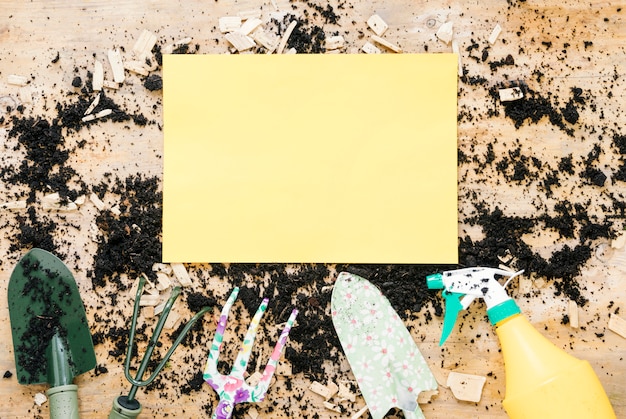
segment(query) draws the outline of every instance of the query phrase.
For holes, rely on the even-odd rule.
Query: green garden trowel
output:
[[[96,364],[95,354],[84,308],[76,283],[72,274],[62,261],[49,252],[35,248],[26,253],[14,268],[8,287],[8,303],[10,315],[17,378],[20,384],[37,384],[48,383],[50,387],[47,392],[49,398],[51,419],[78,419],[77,386],[72,382],[75,377],[94,368]]]

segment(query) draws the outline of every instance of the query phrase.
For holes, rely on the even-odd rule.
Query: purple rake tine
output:
[[[236,286],[231,293],[226,303],[222,309],[212,344],[210,350],[204,373],[204,379],[211,377],[215,380],[223,379],[222,375],[217,372],[217,362],[222,344],[223,340],[223,335],[227,324],[229,312],[237,297],[239,290]]]
[[[268,299],[263,299],[252,320],[229,375],[225,376],[219,373],[217,369],[217,362],[223,341],[223,336],[226,326],[229,312],[238,294],[239,288],[235,288],[228,299],[222,310],[205,368],[203,372],[203,377],[218,394],[219,398],[218,404],[212,415],[212,419],[231,419],[235,404],[247,402],[256,402],[264,400],[271,380],[293,324],[298,313],[297,309],[293,310],[276,344],[271,356],[257,385],[253,387],[247,384],[243,377],[246,371],[252,347],[261,318],[267,309]]]
[[[281,356],[283,348],[286,344],[288,336],[298,314],[298,310],[294,309],[291,314],[284,329],[281,333],[270,358],[264,370],[262,377],[257,386],[257,387],[264,388],[266,392],[271,379],[276,369],[277,364]]]
[[[265,297],[262,301],[255,314],[248,329],[233,365],[231,372],[231,375],[242,379],[246,370],[256,336],[258,327],[261,319],[267,308],[269,299]]]

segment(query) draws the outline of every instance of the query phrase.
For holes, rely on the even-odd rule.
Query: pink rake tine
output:
[[[223,336],[226,326],[229,312],[239,292],[239,288],[235,288],[232,292],[222,310],[216,331],[203,374],[204,378],[219,395],[219,403],[212,415],[212,419],[231,419],[235,404],[245,402],[257,402],[263,400],[289,334],[298,313],[297,309],[293,310],[276,344],[271,356],[257,385],[252,387],[247,384],[243,377],[246,370],[258,327],[262,316],[267,309],[268,299],[263,299],[252,320],[229,375],[225,376],[217,372],[217,362],[223,341]]]

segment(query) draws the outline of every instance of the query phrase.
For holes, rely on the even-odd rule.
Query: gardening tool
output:
[[[235,404],[247,402],[258,402],[264,400],[264,398],[293,324],[298,313],[297,309],[293,310],[276,344],[271,356],[257,385],[253,387],[247,384],[244,379],[244,374],[246,370],[252,347],[261,318],[267,308],[268,298],[263,299],[252,320],[229,375],[227,376],[220,374],[216,368],[230,309],[237,297],[240,288],[236,287],[232,292],[221,312],[219,321],[203,374],[204,379],[219,394],[219,403],[212,415],[212,419],[231,419]]]
[[[138,388],[149,385],[168,362],[174,351],[184,338],[196,321],[212,308],[204,307],[189,320],[170,348],[148,378],[144,380],[143,378],[165,323],[174,303],[181,291],[180,287],[174,287],[165,305],[148,344],[146,351],[134,377],[130,376],[130,361],[132,354],[137,320],[139,312],[141,295],[147,278],[142,275],[139,280],[131,323],[124,370],[126,379],[132,384],[131,388],[127,396],[121,395],[114,400],[113,406],[108,417],[110,419],[130,419],[135,418],[143,411],[140,403],[135,397]]]
[[[381,419],[393,406],[402,409],[405,418],[412,419],[425,418],[417,402],[417,397],[421,391],[436,390],[438,384],[410,334],[393,308],[377,287],[365,279],[351,273],[341,272],[335,283],[331,300],[331,311],[333,324],[345,353],[373,419]]]
[[[47,391],[50,404],[50,418],[55,419],[78,419],[77,385],[73,384],[73,378],[92,369],[96,366],[95,353],[84,307],[73,275],[60,259],[45,250],[34,248],[22,257],[12,272],[8,286],[8,299],[17,378],[20,384],[38,384],[47,383],[51,386]]]
[[[534,418],[567,418],[572,419],[595,418],[612,419],[616,418],[610,401],[598,377],[588,361],[578,359],[556,346],[539,332],[521,312],[520,308],[505,290],[507,283],[524,271],[513,272],[489,267],[472,267],[433,274],[426,277],[428,289],[442,289],[445,302],[444,330],[440,344],[444,343],[453,328],[460,310],[467,309],[474,299],[483,299],[487,308],[487,314],[499,339],[503,354],[506,383],[506,392],[502,404],[511,419]],[[505,284],[499,283],[497,277],[507,277]]]

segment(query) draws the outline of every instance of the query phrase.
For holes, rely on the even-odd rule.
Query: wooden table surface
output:
[[[550,196],[536,181],[514,181],[513,168],[484,166],[484,157],[491,146],[495,156],[510,156],[511,167],[516,161],[511,151],[517,148],[556,168],[558,160],[571,154],[576,162],[585,159],[597,143],[604,144],[596,166],[607,175],[613,173],[621,159],[610,142],[614,133],[624,134],[626,87],[626,2],[564,0],[556,3],[536,0],[435,1],[330,1],[340,19],[337,24],[318,21],[326,34],[343,34],[347,53],[356,53],[372,34],[365,21],[376,12],[390,25],[384,37],[408,53],[450,52],[451,46],[437,39],[435,33],[443,22],[451,21],[466,77],[459,82],[459,153],[470,158],[459,165],[459,237],[481,238],[480,228],[467,221],[477,210],[477,202],[519,217],[533,217],[540,206],[566,201],[583,205],[591,215],[606,221],[616,200],[623,199],[625,182],[609,178],[604,185],[581,182],[577,176],[563,180]],[[29,115],[53,115],[56,102],[69,100],[74,77],[92,71],[94,56],[105,63],[107,50],[120,47],[128,57],[137,38],[143,29],[155,32],[161,47],[190,36],[199,53],[229,53],[229,45],[218,27],[218,18],[257,9],[266,23],[272,11],[308,12],[314,22],[312,5],[326,3],[252,0],[180,1],[163,0],[123,1],[0,0],[0,97],[19,97]],[[554,294],[554,283],[537,278],[526,283],[532,291],[517,300],[534,325],[556,344],[592,364],[612,402],[618,417],[626,417],[626,340],[607,329],[610,311],[626,310],[626,248],[611,248],[609,239],[592,239],[593,253],[577,277],[588,303],[580,309],[580,328],[560,322],[567,311],[567,297]],[[498,343],[480,305],[475,304],[464,320],[465,328],[454,333],[443,349],[438,347],[441,319],[424,324],[416,320],[411,331],[433,369],[453,370],[488,377],[479,403],[457,401],[445,386],[423,409],[427,418],[468,417],[495,418],[507,417],[500,404],[505,392],[504,370]],[[162,176],[162,133],[158,123],[141,126],[104,122],[78,134],[68,134],[66,141],[87,140],[88,144],[69,159],[86,184],[98,184],[107,172],[122,177],[136,173]],[[518,127],[504,113],[502,105],[489,94],[491,86],[522,79],[528,87],[564,107],[571,97],[571,88],[581,88],[588,103],[579,109],[579,120],[570,126],[571,136],[545,118]],[[365,405],[361,397],[345,405],[342,415],[325,409],[320,397],[306,390],[311,380],[303,375],[294,377],[291,390],[278,378],[266,401],[254,406],[263,417],[288,417],[267,409],[271,405],[286,406],[290,417],[349,417]],[[105,374],[87,373],[78,378],[81,418],[106,418],[113,398],[128,388],[121,366],[108,359],[108,346],[96,345],[96,355],[109,371]],[[96,244],[85,234],[98,212],[89,201],[79,211],[49,215],[58,223],[68,264],[76,272],[89,272]],[[208,387],[186,395],[169,388],[138,394],[145,410],[141,417],[207,417],[205,406],[217,404],[214,392]],[[14,377],[0,379],[0,418],[48,417],[47,405],[35,406],[34,395],[45,390],[46,386],[20,386]],[[162,94],[143,89],[141,78],[129,72],[122,88],[106,93],[131,113],[140,113],[160,123],[162,116]],[[22,252],[10,249],[18,211],[0,211],[0,295],[5,295],[9,274]],[[0,299],[0,372],[15,372],[6,297]],[[548,229],[523,236],[533,251],[547,256],[567,243]],[[76,276],[91,322],[103,303],[101,294],[93,292],[87,276],[81,273]],[[7,124],[0,128],[3,166],[21,161]],[[329,373],[341,371],[346,381],[354,380],[345,361],[340,365],[326,364]],[[28,90],[7,83],[9,74],[28,76]],[[0,201],[18,191],[14,185],[0,184]],[[183,364],[175,354],[172,362],[178,372],[203,367]],[[492,46],[486,40],[498,23],[503,31]],[[292,398],[301,394],[310,406],[302,413]],[[475,341],[475,350],[469,351],[469,342],[477,333],[489,338]],[[613,217],[613,230],[623,229],[623,218]],[[131,304],[125,300],[119,304],[128,315]],[[214,331],[207,329],[207,345]],[[207,347],[194,348],[206,354]]]

